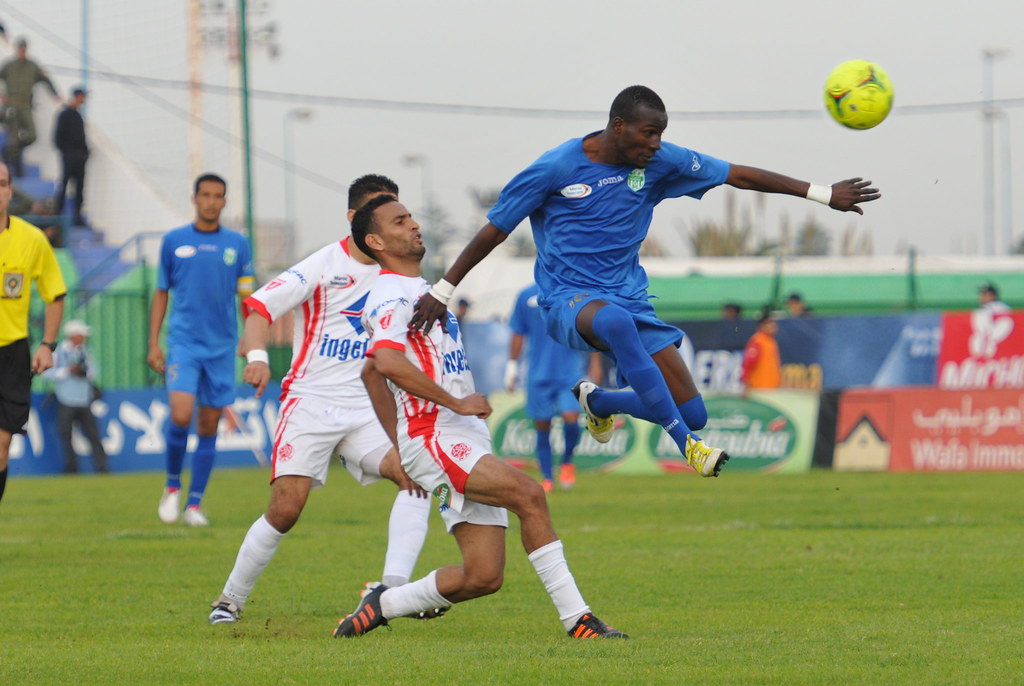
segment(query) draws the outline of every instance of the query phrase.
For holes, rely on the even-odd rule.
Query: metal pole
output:
[[[239,23],[238,32],[242,107],[243,141],[243,164],[244,168],[245,220],[247,235],[251,247],[252,259],[255,266],[257,259],[257,247],[254,235],[253,214],[251,142],[248,75],[247,40],[246,0],[239,0]]]
[[[1014,253],[1013,234],[1013,218],[1012,201],[1013,197],[1010,128],[1009,115],[1004,111],[998,111],[1001,125],[1000,134],[1002,149],[1001,153],[1002,179],[1001,190],[1002,196],[1002,213],[1005,254],[1010,255]]]
[[[995,240],[994,217],[995,210],[994,187],[994,142],[992,108],[992,62],[996,52],[991,49],[986,49],[982,52],[983,62],[983,195],[984,200],[983,215],[983,242],[985,254],[992,257],[995,253]]]
[[[89,53],[89,0],[82,0],[81,7],[81,89],[88,91]]]

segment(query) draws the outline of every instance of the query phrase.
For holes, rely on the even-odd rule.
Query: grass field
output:
[[[628,641],[570,641],[518,543],[518,522],[512,522],[505,587],[496,595],[456,606],[440,621],[398,620],[359,639],[335,640],[329,636],[339,617],[354,608],[362,582],[380,577],[391,488],[381,484],[361,489],[339,468],[325,489],[314,494],[301,520],[257,585],[239,624],[208,626],[209,602],[218,596],[245,531],[266,505],[266,470],[215,470],[205,504],[213,525],[204,531],[164,525],[155,516],[163,476],[156,474],[11,479],[0,513],[0,683],[79,683],[312,684],[339,683],[594,684],[1020,684],[1023,672],[1024,474],[864,475],[817,472],[802,476],[768,476],[726,471],[717,481],[688,476],[640,477],[582,474],[574,492],[550,494],[552,513],[575,577],[596,614],[632,636]],[[454,543],[434,516],[418,574],[458,559]]]

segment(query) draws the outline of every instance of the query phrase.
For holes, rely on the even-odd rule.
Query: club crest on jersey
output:
[[[225,248],[223,255],[223,259],[224,263],[228,266],[232,266],[236,262],[237,258],[237,251],[232,248]]]
[[[635,192],[641,191],[645,184],[645,170],[642,168],[634,168],[629,174],[627,178],[627,184],[629,188]]]
[[[458,443],[451,447],[451,457],[457,461],[461,461],[470,455],[471,451],[470,447],[464,443]]]
[[[380,318],[380,325],[382,330],[387,329],[391,322],[394,311],[391,310]]]
[[[6,272],[4,275],[4,298],[16,298],[20,296],[23,287],[24,277],[24,273]]]
[[[560,192],[564,197],[573,199],[586,197],[590,194],[592,190],[590,186],[585,184],[572,184],[561,189]]]

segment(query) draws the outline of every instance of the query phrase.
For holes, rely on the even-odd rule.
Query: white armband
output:
[[[429,289],[429,294],[442,304],[447,306],[454,292],[455,287],[444,279],[441,279]]]
[[[269,365],[269,356],[266,350],[259,349],[255,349],[249,351],[246,355],[246,359],[248,363],[262,362]]]
[[[832,196],[832,186],[824,186],[811,183],[807,192],[806,198],[829,206]]]

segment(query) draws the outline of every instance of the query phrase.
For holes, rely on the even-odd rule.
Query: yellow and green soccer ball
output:
[[[827,110],[836,121],[847,127],[857,129],[870,129],[881,123],[889,113],[892,107],[894,94],[892,84],[886,72],[877,64],[863,60],[850,60],[839,65],[831,73],[826,81],[824,96]]]

